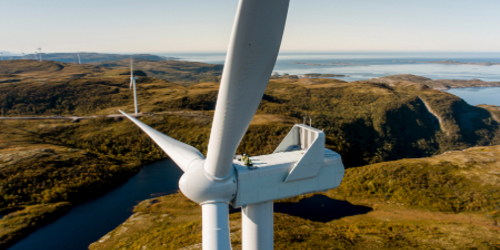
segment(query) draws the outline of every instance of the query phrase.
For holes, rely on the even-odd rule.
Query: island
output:
[[[429,61],[424,63],[436,64],[440,64],[455,65],[472,65],[485,66],[500,65],[500,63],[492,62],[463,62],[448,60],[444,60],[440,61]]]

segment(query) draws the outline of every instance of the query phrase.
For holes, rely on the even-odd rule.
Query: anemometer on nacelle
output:
[[[229,48],[224,66],[208,147],[206,158],[195,148],[167,136],[124,113],[131,120],[153,139],[185,173],[179,181],[179,188],[185,196],[202,206],[202,245],[204,250],[222,250],[231,249],[229,221],[229,203],[234,207],[242,207],[242,250],[265,250],[273,248],[273,201],[303,194],[327,190],[339,186],[344,174],[344,168],[339,154],[325,148],[325,136],[323,131],[314,128],[309,124],[296,124],[272,154],[251,157],[254,169],[250,170],[240,162],[234,159],[234,155],[257,109],[268,83],[279,52],[288,10],[289,0],[240,0]]]

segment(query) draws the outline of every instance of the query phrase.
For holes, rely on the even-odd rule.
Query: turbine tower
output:
[[[131,74],[130,79],[130,88],[134,87],[133,88],[134,100],[135,113],[137,116],[138,112],[137,96],[136,85],[136,80],[138,80],[138,77],[134,77],[133,74],[133,60],[131,56],[130,69]]]
[[[41,53],[42,48],[38,48],[39,54],[39,58],[41,63],[42,61],[42,51]]]
[[[272,154],[251,157],[252,161],[259,164],[252,168],[247,167],[235,156],[236,150],[249,126],[261,100],[268,83],[279,52],[288,10],[289,0],[240,0],[221,81],[206,158],[195,148],[162,134],[138,120],[121,111],[127,117],[151,137],[184,172],[179,182],[180,191],[191,200],[201,205],[202,213],[202,246],[204,250],[224,250],[231,249],[229,221],[229,205],[242,208],[242,250],[262,250],[273,249],[273,201],[307,193],[323,191],[338,187],[344,175],[344,168],[339,154],[325,148],[325,136],[322,131],[304,124],[296,124]]]
[[[81,64],[81,60],[79,51],[77,51],[78,63],[79,64]]]
[[[0,60],[4,61],[3,60],[3,54],[4,53],[0,52]]]

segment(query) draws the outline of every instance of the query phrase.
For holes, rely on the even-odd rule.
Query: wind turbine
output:
[[[4,53],[0,52],[0,60],[4,61],[3,60],[3,54]]]
[[[138,77],[134,77],[133,74],[133,60],[131,56],[130,69],[131,74],[130,79],[130,88],[134,87],[133,88],[134,100],[135,113],[137,116],[138,112],[137,96],[136,85],[136,80],[138,80]]]
[[[42,48],[38,48],[39,54],[39,58],[41,63],[42,61],[42,51],[41,53]]]
[[[78,50],[77,52],[78,62],[78,64],[81,64],[80,54]]]
[[[224,68],[211,131],[206,158],[195,148],[167,136],[125,113],[120,111],[153,139],[184,172],[179,182],[180,191],[191,200],[201,205],[202,211],[202,246],[204,250],[224,250],[231,249],[229,221],[229,205],[242,208],[242,250],[273,249],[273,201],[302,194],[328,190],[339,186],[344,174],[344,168],[339,154],[324,148],[325,136],[322,131],[303,124],[296,124],[272,154],[252,157],[256,168],[250,169],[234,157],[237,148],[250,124],[268,84],[280,47],[290,0],[240,0]]]

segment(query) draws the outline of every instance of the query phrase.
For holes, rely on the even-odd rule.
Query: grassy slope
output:
[[[324,223],[311,221],[290,215],[275,213],[275,249],[500,249],[500,215],[499,190],[500,146],[472,148],[462,151],[449,152],[431,158],[407,159],[348,169],[340,187],[325,193],[329,197],[348,200],[352,203],[371,207],[375,209],[367,214],[351,216]],[[144,246],[153,249],[177,249],[190,246],[194,249],[200,249],[201,235],[201,208],[197,205],[179,194],[142,201],[135,209],[134,214],[126,222],[91,245],[91,250],[116,249],[138,249]],[[231,237],[234,249],[241,249],[241,222],[240,213],[231,214]],[[286,201],[296,202],[309,195]]]

